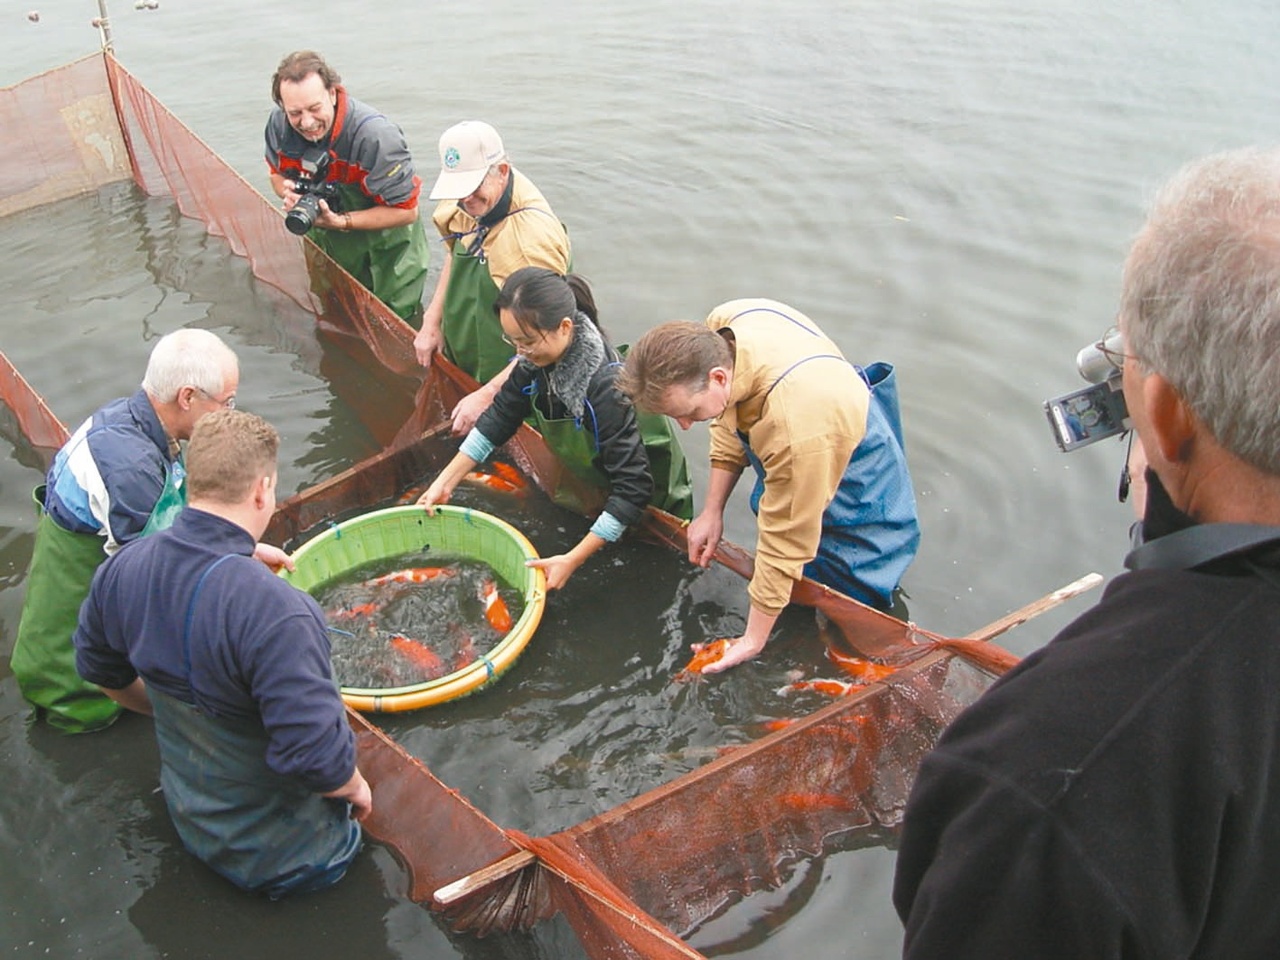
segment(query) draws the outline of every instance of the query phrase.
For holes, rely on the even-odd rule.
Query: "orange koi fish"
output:
[[[778,718],[770,720],[764,722],[763,726],[766,731],[773,732],[784,729],[792,725],[796,722],[796,718]]]
[[[327,617],[331,620],[347,620],[363,616],[368,617],[372,616],[381,608],[377,602],[368,602],[342,608],[328,612]]]
[[[493,473],[500,478],[505,480],[518,490],[527,487],[527,480],[521,472],[511,465],[500,461],[494,461],[491,465]]]
[[[815,691],[833,697],[844,696],[850,694],[863,687],[864,683],[824,679],[794,681],[781,688],[779,693],[787,693],[801,691]]]
[[[523,491],[524,487],[523,481],[515,482],[495,470],[494,474],[481,471],[473,471],[466,474],[463,479],[469,482],[481,485],[501,493],[515,493]],[[517,479],[520,474],[516,473]]]
[[[703,644],[701,649],[695,652],[693,656],[683,669],[677,675],[676,679],[683,680],[690,679],[701,675],[705,667],[721,659],[727,650],[730,642],[728,638],[722,638]]]
[[[393,634],[390,639],[390,645],[394,650],[423,671],[429,677],[433,679],[443,675],[446,671],[442,660],[435,652],[420,642],[399,634]]]
[[[512,628],[512,618],[505,602],[498,592],[495,582],[491,579],[486,579],[481,588],[481,598],[484,604],[485,616],[491,626],[500,633],[505,633]]]
[[[434,567],[421,567],[417,568],[408,568],[388,573],[366,581],[364,585],[369,586],[376,586],[394,583],[403,584],[421,584],[439,577],[451,577],[455,575],[455,571],[450,568]]]
[[[847,674],[861,683],[871,683],[884,678],[896,671],[896,667],[879,664],[842,652],[829,645],[827,649],[827,656],[829,660],[838,666]]]
[[[408,490],[399,497],[397,501],[397,505],[407,505],[415,503],[425,491],[426,487],[413,487]]]

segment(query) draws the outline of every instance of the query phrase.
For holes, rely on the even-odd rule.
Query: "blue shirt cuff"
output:
[[[493,444],[477,429],[473,428],[459,447],[460,452],[469,457],[478,463],[482,463],[488,458],[495,448]]]
[[[621,522],[607,512],[602,512],[592,526],[590,532],[609,542],[616,542],[626,529],[626,525]]]

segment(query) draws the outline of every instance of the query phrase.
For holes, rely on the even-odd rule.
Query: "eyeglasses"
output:
[[[1122,370],[1126,359],[1135,356],[1124,350],[1124,338],[1117,325],[1113,324],[1093,346],[1113,366],[1118,370]]]
[[[526,353],[540,344],[546,338],[544,333],[536,338],[527,338],[523,337],[515,339],[510,338],[504,333],[501,338],[505,343],[512,347],[519,353]]]
[[[232,410],[236,408],[236,395],[233,393],[224,399],[220,399],[199,387],[195,387],[195,390],[205,398],[226,409]]]

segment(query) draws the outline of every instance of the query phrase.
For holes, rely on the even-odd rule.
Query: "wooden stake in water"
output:
[[[107,11],[106,0],[98,0],[99,16],[93,21],[93,25],[99,29],[101,45],[104,52],[114,54],[114,49],[109,16]]]

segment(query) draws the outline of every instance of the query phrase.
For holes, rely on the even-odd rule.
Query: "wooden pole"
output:
[[[99,29],[102,48],[104,52],[114,54],[114,49],[109,16],[105,0],[98,0],[99,17],[95,19],[94,24]]]

